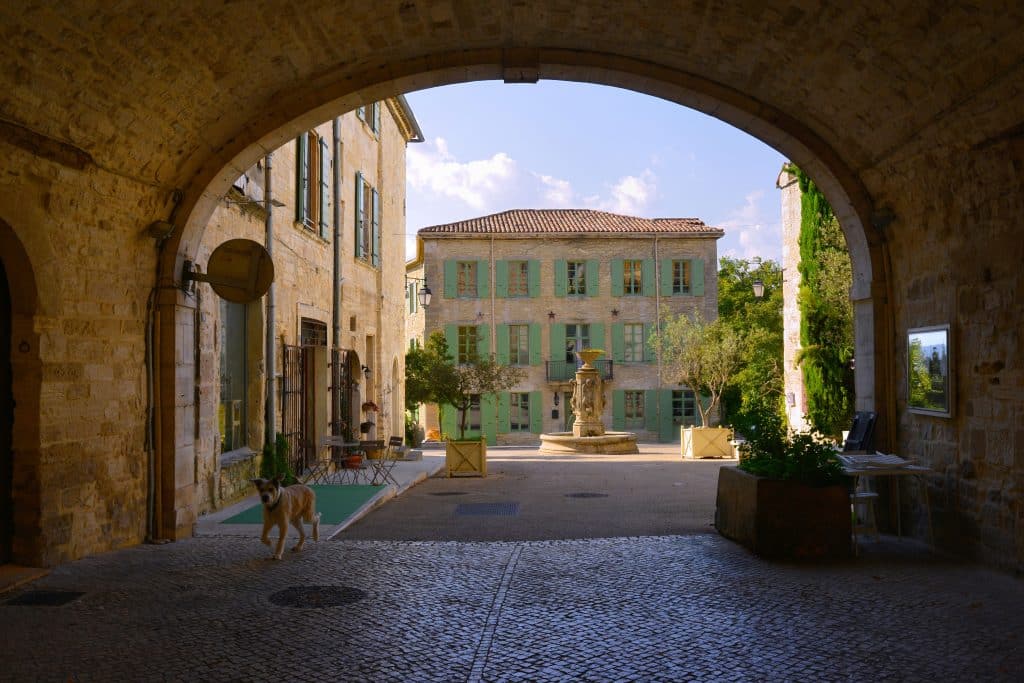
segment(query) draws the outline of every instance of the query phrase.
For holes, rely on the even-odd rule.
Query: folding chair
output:
[[[390,447],[385,448],[383,439],[378,441],[365,441],[360,444],[369,452],[376,452],[374,457],[368,461],[372,472],[371,485],[384,485],[390,483],[398,487],[398,481],[393,477],[392,471],[396,463],[394,450]]]
[[[324,436],[321,442],[321,447],[326,449],[326,457],[321,459],[321,462],[325,461],[329,464],[323,469],[326,473],[333,464],[333,473],[323,477],[320,483],[345,484],[349,483],[358,484],[362,474],[368,470],[365,464],[353,465],[349,464],[349,456],[353,455],[359,444],[352,442],[345,442],[341,436],[332,436]]]

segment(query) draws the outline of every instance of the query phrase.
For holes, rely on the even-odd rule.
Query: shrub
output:
[[[264,446],[260,469],[260,477],[267,479],[271,479],[281,474],[282,482],[286,486],[298,482],[288,462],[289,446],[288,441],[282,433],[277,433],[274,443],[267,442]]]
[[[842,483],[846,478],[832,442],[815,432],[797,432],[789,433],[782,426],[769,423],[760,425],[740,447],[739,468],[751,474],[773,479],[797,481],[815,487],[821,487]]]

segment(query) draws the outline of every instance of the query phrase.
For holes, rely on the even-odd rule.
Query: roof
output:
[[[427,237],[473,234],[500,234],[504,235],[585,233],[616,234],[689,234],[695,236],[720,238],[724,233],[723,229],[709,226],[698,218],[644,218],[586,209],[516,209],[451,223],[426,227],[418,231],[419,235]]]

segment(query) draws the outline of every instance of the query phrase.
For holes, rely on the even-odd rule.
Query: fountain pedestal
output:
[[[591,364],[604,352],[596,350],[585,350],[576,353],[583,362],[572,383],[571,407],[574,413],[573,432],[541,434],[540,452],[553,454],[564,453],[638,453],[635,434],[626,432],[606,432],[601,417],[605,404],[603,381],[599,371]]]

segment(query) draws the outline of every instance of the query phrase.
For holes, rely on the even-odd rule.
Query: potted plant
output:
[[[714,524],[721,534],[740,543],[759,555],[774,559],[815,560],[846,558],[851,553],[851,518],[848,483],[832,442],[816,433],[788,432],[777,420],[761,424],[740,448],[739,466],[720,468]]]
[[[449,354],[447,342],[443,332],[436,331],[430,335],[422,349],[413,349],[406,355],[406,402],[414,406],[424,402],[437,403],[442,410],[457,410],[458,438],[446,433],[446,461],[449,476],[486,476],[486,442],[485,438],[465,439],[467,418],[474,396],[482,397],[512,388],[523,376],[521,369],[497,363],[492,357],[473,357],[468,362],[457,364]]]
[[[378,412],[378,406],[372,401],[367,401],[361,404],[361,408],[363,412]]]
[[[675,316],[665,308],[662,318],[664,322],[660,330],[653,335],[649,343],[661,359],[669,377],[699,395],[695,405],[700,417],[701,426],[681,428],[681,450],[684,458],[720,457],[733,457],[732,429],[711,424],[716,420],[721,397],[732,376],[739,370],[742,356],[740,338],[733,328],[720,319],[706,321],[698,310],[692,317],[686,314]]]

